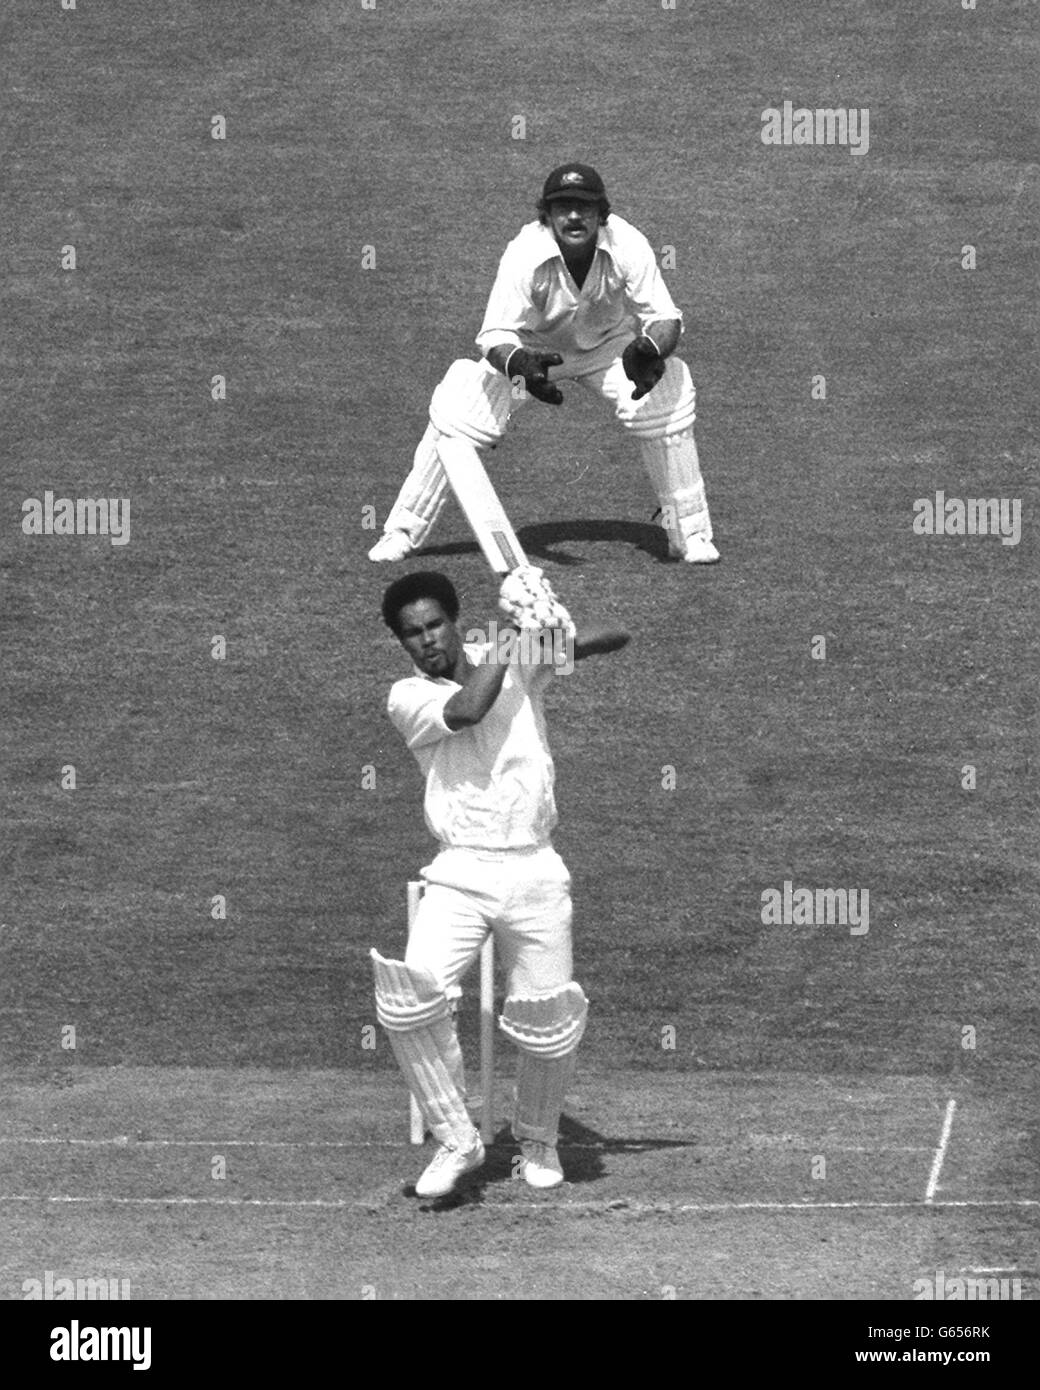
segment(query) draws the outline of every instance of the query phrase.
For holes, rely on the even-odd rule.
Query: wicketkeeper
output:
[[[424,544],[444,504],[448,487],[438,459],[438,442],[445,436],[464,441],[477,452],[493,448],[503,438],[511,415],[530,397],[552,407],[563,403],[561,385],[572,381],[600,396],[612,409],[617,423],[634,438],[656,494],[671,556],[693,563],[709,563],[719,560],[694,438],[695,393],[687,365],[673,355],[682,331],[682,316],[663,281],[650,244],[642,233],[611,211],[601,176],[589,166],[573,163],[555,168],[545,181],[536,221],[525,225],[503,254],[477,341],[481,360],[456,360],[432,394],[428,427],[416,450],[412,468],[385,523],[384,534],[368,554],[373,561],[400,561]]]
[[[558,665],[531,658],[559,650],[553,633],[565,632],[574,660],[621,649],[629,639],[625,632],[602,627],[579,634],[537,568],[514,569],[501,586],[499,628],[530,639],[512,644],[527,660],[503,661],[501,640],[465,645],[458,623],[459,602],[451,581],[436,572],[411,572],[385,590],[382,615],[414,663],[414,674],[393,684],[387,710],[426,776],[425,820],[440,849],[421,873],[426,885],[403,962],[373,952],[377,1012],[413,1096],[438,1147],[415,1187],[421,1197],[450,1193],[461,1176],[483,1164],[486,1150],[465,1106],[461,1053],[447,995],[476,959],[489,931],[507,976],[507,992],[499,1024],[519,1049],[513,1133],[521,1148],[523,1177],[532,1187],[552,1188],[564,1180],[557,1150],[559,1118],[586,1021],[587,999],[572,975],[570,874],[549,839],[557,819],[552,761],[541,702]]]

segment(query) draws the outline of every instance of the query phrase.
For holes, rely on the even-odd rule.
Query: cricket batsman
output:
[[[530,397],[550,407],[564,402],[562,386],[574,382],[606,400],[620,426],[632,435],[656,494],[671,556],[694,564],[719,560],[694,438],[695,392],[687,365],[674,355],[682,330],[682,317],[665,285],[647,237],[611,211],[601,175],[585,164],[569,163],[552,170],[545,182],[536,220],[524,226],[503,253],[477,341],[481,360],[455,360],[432,395],[427,429],[415,452],[413,465],[369,558],[374,561],[401,561],[424,544],[444,505],[448,486],[438,458],[438,442],[448,436],[481,453],[498,445],[512,415]]]
[[[564,1181],[557,1150],[559,1118],[586,1023],[588,1000],[572,974],[570,874],[549,838],[557,820],[553,767],[542,706],[545,690],[558,668],[554,661],[500,660],[500,642],[465,644],[458,624],[459,601],[451,581],[442,574],[418,570],[388,586],[382,602],[382,616],[412,660],[414,673],[391,686],[387,712],[426,776],[425,820],[440,849],[422,872],[425,887],[403,962],[372,952],[377,1014],[437,1149],[415,1186],[418,1196],[442,1196],[452,1191],[461,1176],[482,1166],[486,1150],[465,1106],[462,1057],[447,995],[475,961],[489,932],[506,973],[507,993],[498,1025],[519,1049],[512,1133],[520,1145],[522,1177],[534,1188],[552,1188]],[[499,629],[535,639],[519,650],[538,654],[563,630],[575,661],[625,647],[629,634],[601,626],[579,634],[538,570],[525,565],[508,574],[501,588]]]

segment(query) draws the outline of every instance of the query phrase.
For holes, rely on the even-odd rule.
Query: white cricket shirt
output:
[[[612,212],[606,225],[599,228],[593,263],[580,291],[571,276],[551,229],[535,221],[524,226],[503,253],[476,344],[484,356],[495,346],[531,347],[568,354],[595,350],[614,337],[630,338],[663,320],[683,319],[665,284],[646,236]]]
[[[444,707],[461,686],[453,680],[417,674],[394,683],[389,694],[387,711],[426,776],[425,821],[432,835],[444,845],[492,849],[520,849],[547,845],[557,819],[554,791],[554,767],[547,740],[542,703],[552,665],[510,664],[494,704],[480,723],[452,732],[443,720]],[[475,664],[480,664],[490,645],[466,645],[465,650]]]

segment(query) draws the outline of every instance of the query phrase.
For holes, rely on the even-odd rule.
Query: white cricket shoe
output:
[[[565,1180],[556,1147],[542,1142],[526,1140],[521,1142],[521,1152],[523,1160],[521,1167],[521,1174],[528,1185],[540,1189],[549,1189],[559,1185]]]
[[[686,538],[682,551],[670,541],[669,546],[670,555],[674,558],[678,558],[688,563],[698,563],[705,564],[719,562],[720,554],[712,541],[702,534],[695,534]]]
[[[402,530],[392,530],[385,533],[368,553],[368,558],[375,562],[395,562],[407,558],[412,552],[414,548],[408,534]]]
[[[444,1145],[439,1146],[433,1158],[416,1183],[415,1188],[416,1194],[421,1197],[437,1197],[446,1195],[453,1191],[458,1181],[464,1174],[481,1167],[485,1160],[485,1147],[475,1130],[473,1147],[465,1149]]]

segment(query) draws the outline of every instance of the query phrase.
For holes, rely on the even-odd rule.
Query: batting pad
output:
[[[543,1058],[562,1058],[577,1047],[585,1030],[589,1002],[579,984],[573,982],[551,994],[532,997],[510,996],[505,999],[499,1022],[502,1031],[514,1041],[522,1051]]]
[[[438,1143],[470,1148],[475,1132],[455,1079],[462,1076],[462,1058],[448,1000],[429,973],[408,968],[403,962],[388,960],[373,949],[369,952],[374,966],[377,1016],[386,1030],[394,1055],[422,1112],[425,1123]]]
[[[559,1119],[568,1087],[573,1076],[577,1050],[587,1022],[588,1001],[579,984],[574,981],[555,993],[533,997],[511,996],[506,998],[499,1021],[501,1028],[518,1046],[520,1053],[518,1057],[513,1132],[517,1140],[528,1139],[556,1145]]]
[[[521,1050],[518,1060],[512,1133],[517,1140],[534,1140],[556,1146],[559,1122],[568,1089],[574,1076],[577,1052],[573,1049],[564,1056],[539,1056]]]

